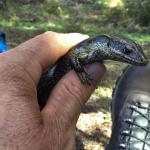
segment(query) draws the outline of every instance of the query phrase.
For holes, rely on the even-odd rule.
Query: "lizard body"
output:
[[[45,72],[41,78],[37,88],[38,100],[41,110],[45,105],[48,97],[52,89],[61,78],[64,74],[66,74],[69,70],[74,69],[83,84],[90,84],[90,80],[91,80],[84,68],[84,65],[91,63],[97,62],[101,62],[104,60],[112,60],[124,62],[135,65],[146,65],[148,62],[143,52],[141,47],[133,41],[128,39],[120,38],[116,37],[112,37],[105,35],[101,35],[93,38],[86,39],[70,49],[68,53],[64,56],[59,59],[56,63]]]

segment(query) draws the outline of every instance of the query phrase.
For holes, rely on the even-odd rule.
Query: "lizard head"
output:
[[[108,44],[109,49],[111,57],[114,60],[120,60],[118,61],[126,62],[130,64],[137,65],[145,65],[149,62],[148,61],[140,45],[131,40],[125,38],[121,38],[115,37],[116,38],[111,38],[111,39]]]

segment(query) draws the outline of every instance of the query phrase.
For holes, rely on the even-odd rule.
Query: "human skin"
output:
[[[75,127],[79,116],[85,104],[97,85],[103,77],[106,71],[104,65],[97,63],[86,66],[87,71],[93,79],[93,85],[82,85],[75,72],[72,70],[63,77],[54,88],[48,99],[47,104],[41,112],[40,111],[37,100],[37,92],[36,88],[43,71],[53,64],[62,56],[74,45],[88,37],[78,33],[63,34],[49,31],[25,42],[5,53],[0,54],[0,150],[71,150],[75,149]]]

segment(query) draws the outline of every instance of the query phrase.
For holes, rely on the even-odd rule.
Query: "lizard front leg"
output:
[[[90,85],[91,84],[91,80],[92,80],[89,75],[86,71],[80,60],[80,58],[76,57],[71,57],[71,64],[73,69],[74,69],[78,76],[81,82],[84,84]]]

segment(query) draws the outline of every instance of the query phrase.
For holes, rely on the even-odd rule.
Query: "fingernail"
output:
[[[86,70],[92,80],[93,81],[91,81],[94,86],[97,86],[103,78],[106,72],[106,70],[105,66],[101,63],[94,63],[86,66]]]

